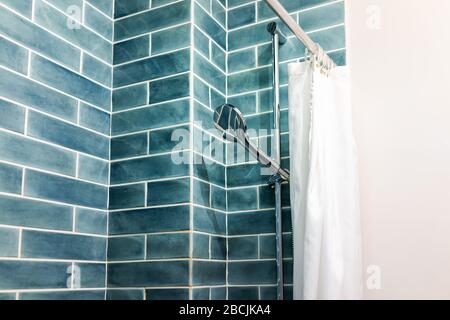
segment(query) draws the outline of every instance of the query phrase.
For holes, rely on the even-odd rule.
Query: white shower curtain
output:
[[[362,276],[360,220],[357,165],[357,154],[352,131],[349,77],[347,67],[338,67],[332,70],[328,77],[313,69],[309,62],[289,64],[289,94],[290,162],[291,180],[290,184],[294,247],[294,299],[360,299],[362,295]]]

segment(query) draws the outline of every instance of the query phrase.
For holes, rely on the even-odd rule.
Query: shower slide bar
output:
[[[315,43],[301,27],[297,23],[290,15],[284,7],[276,0],[264,0],[293,33],[305,46],[309,52],[311,54],[315,57],[315,61],[323,67],[329,70],[333,69],[336,65],[332,59],[326,54],[319,44]]]

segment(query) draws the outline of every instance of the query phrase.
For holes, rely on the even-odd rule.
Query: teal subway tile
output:
[[[277,300],[277,287],[275,286],[264,286],[260,288],[260,300]],[[286,299],[286,297],[283,298]]]
[[[267,88],[272,87],[272,68],[268,67],[264,67],[262,68],[255,69],[235,74],[233,74],[228,77],[228,93],[231,95]]]
[[[260,247],[259,252],[261,260],[262,259],[275,259],[276,257],[276,240],[275,235],[265,235],[260,237]]]
[[[226,103],[226,98],[222,93],[218,91],[213,88],[211,88],[211,108],[215,109],[216,107]]]
[[[229,9],[234,7],[238,6],[251,2],[255,1],[253,0],[227,0],[227,4]]]
[[[227,296],[227,288],[225,287],[212,287],[211,289],[210,287],[211,294],[210,292],[211,300],[226,300]]]
[[[19,239],[19,231],[18,229],[6,228],[1,227],[0,230],[0,257],[17,257],[18,255]]]
[[[344,1],[336,3],[321,7],[311,10],[300,12],[299,17],[300,26],[307,32],[310,31],[343,23],[345,22],[345,10]]]
[[[28,116],[28,134],[33,137],[72,149],[105,159],[109,159],[109,140],[108,138],[74,125],[72,125],[54,118],[51,118],[39,113],[31,111]]]
[[[211,207],[217,209],[225,211],[226,209],[226,190],[212,185],[211,188]]]
[[[128,133],[150,129],[155,129],[161,127],[185,123],[189,121],[189,113],[190,107],[189,100],[180,100],[161,104],[144,108],[113,114],[112,119],[112,134],[115,135]]]
[[[69,97],[65,95],[26,78],[2,69],[0,71],[0,95],[3,97],[34,108],[51,114],[70,121],[75,122],[77,118],[77,112],[78,104],[76,99]]]
[[[226,83],[226,77],[224,73],[217,67],[196,52],[194,55],[194,73],[199,77],[205,81],[210,84],[223,93],[225,93]]]
[[[332,2],[332,0],[305,0],[301,1],[281,0],[280,2],[283,7],[289,12],[293,12],[311,8],[320,5],[324,4],[328,2]],[[272,9],[264,2],[260,2],[258,5],[258,20],[268,19],[276,16]]]
[[[202,259],[209,259],[210,257],[209,249],[210,247],[210,236],[205,234],[199,233],[193,233],[193,245],[192,243],[193,251],[192,256],[193,258]]]
[[[115,22],[115,40],[117,41],[154,31],[174,25],[190,21],[190,1],[181,1],[172,5],[145,12],[122,19]]]
[[[109,300],[117,300],[121,301],[132,300],[143,300],[144,298],[144,289],[108,289],[107,292],[106,299]]]
[[[211,158],[217,161],[222,164],[226,164],[226,145],[222,140],[212,136],[211,139]]]
[[[58,259],[79,260],[100,261],[105,260],[106,238],[65,234],[26,230],[22,230],[22,236],[21,257],[27,258],[48,259]]]
[[[166,155],[162,155],[149,157],[117,162],[112,163],[111,168],[111,184],[125,183],[165,178],[186,176],[189,172],[189,163],[184,163],[178,164],[173,161],[172,156],[176,157],[178,162],[179,158],[178,154],[170,154]],[[181,159],[185,158],[182,154]]]
[[[224,187],[225,185],[225,171],[226,169],[224,165],[206,159],[200,155],[194,153],[194,176],[203,180],[208,181],[213,184]]]
[[[346,64],[346,52],[345,50],[341,50],[341,51],[334,52],[329,54],[330,58],[332,58],[335,63],[339,66],[345,66]]]
[[[0,293],[0,301],[9,301],[16,300],[16,293]]]
[[[258,203],[258,197],[257,188],[246,188],[244,189],[232,189],[227,191],[228,209],[230,211],[241,211],[248,210],[257,209]]]
[[[226,260],[227,258],[227,246],[226,239],[225,237],[221,237],[211,236],[211,259],[218,260]]]
[[[256,113],[257,109],[257,106],[256,93],[252,93],[243,95],[231,97],[228,98],[228,103],[229,103],[235,106],[245,115],[252,114]]]
[[[323,49],[327,51],[330,50],[340,49],[345,47],[345,26],[338,26],[333,28],[325,30],[311,34],[312,40],[318,43],[322,46]]]
[[[232,51],[246,47],[263,43],[270,42],[271,40],[271,35],[267,31],[267,22],[265,23],[261,23],[248,26],[235,30],[229,31],[228,36],[228,50]]]
[[[247,69],[253,68],[257,65],[256,64],[255,48],[250,48],[243,50],[234,52],[229,54],[228,57],[228,69],[230,73],[240,71]]]
[[[60,10],[68,14],[74,14],[75,12],[75,7],[78,11],[78,9],[82,9],[83,5],[83,0],[46,0],[46,1]]]
[[[83,59],[82,74],[89,78],[98,82],[109,88],[112,86],[112,70],[110,66],[91,56],[87,54],[83,54]],[[108,94],[108,99],[110,96]]]
[[[100,209],[107,209],[107,192],[108,188],[81,181],[29,170],[27,170],[25,176],[25,195],[70,204],[83,206]]]
[[[186,97],[190,95],[190,75],[188,74],[181,75],[154,81],[150,82],[150,93],[149,102],[150,104],[157,103],[180,98]]]
[[[76,28],[68,28],[67,23],[68,19],[66,15],[59,12],[42,1],[40,0],[35,0],[34,11],[34,22],[60,36],[73,44],[82,48],[91,54],[103,60],[108,63],[112,63],[112,44],[107,40],[94,33],[82,25]]]
[[[195,24],[209,36],[220,46],[224,49],[226,49],[226,33],[225,29],[210,16],[209,16],[207,12],[197,4],[195,4],[194,14],[194,18]]]
[[[195,152],[208,156],[209,156],[210,152],[210,135],[194,126],[194,130],[193,139],[194,139],[193,146]]]
[[[159,78],[175,74],[189,71],[190,65],[190,50],[186,49],[152,57],[127,64],[114,67],[114,87],[126,86],[135,83]]]
[[[149,4],[151,3],[147,0],[132,0],[134,1],[126,0],[114,0],[115,2],[115,9],[114,16],[116,19],[119,18],[135,13],[137,13],[141,11],[149,9]]]
[[[213,114],[214,114],[213,110],[207,108],[195,101],[194,104],[194,121],[197,125],[202,127],[202,128],[207,130],[215,128],[214,123]]]
[[[207,57],[211,56],[210,55],[210,39],[196,26],[194,29],[194,47],[204,55]]]
[[[150,53],[150,40],[149,35],[144,35],[142,36],[121,42],[114,45],[114,64],[119,64],[124,63],[143,58],[148,57]]]
[[[235,28],[244,26],[256,22],[256,3],[252,3],[247,5],[238,8],[232,9],[228,11],[228,29],[230,30]]]
[[[32,10],[33,0],[1,0],[0,2],[3,3],[10,8],[25,16],[29,18],[31,18]]]
[[[139,233],[164,232],[189,230],[189,206],[183,205],[184,206],[179,206],[156,208],[143,209],[120,212],[111,212],[109,219],[109,231],[111,235]]]
[[[194,231],[198,231],[205,232],[218,235],[226,235],[226,214],[221,212],[216,211],[209,209],[194,207],[193,228]]]
[[[74,175],[76,170],[76,155],[72,152],[63,150],[60,148],[49,145],[17,135],[4,132],[0,132],[0,151],[1,149],[0,158],[2,160],[13,162],[20,165],[24,165],[69,175]]]
[[[74,70],[78,70],[80,63],[80,50],[55,36],[29,21],[12,13],[4,8],[0,8],[0,34],[11,38],[22,45],[27,47],[53,59]],[[16,0],[9,0],[12,2],[19,2]]]
[[[266,235],[260,237],[260,259],[276,259],[276,240],[275,235]],[[293,254],[293,245],[292,234],[283,234],[283,258],[292,258]]]
[[[161,301],[180,300],[189,300],[189,289],[185,288],[181,288],[177,289],[147,289],[146,292],[146,299],[152,301],[158,301],[163,300]]]
[[[207,183],[194,179],[193,184],[193,202],[196,204],[208,207],[210,207],[210,185]]]
[[[114,7],[113,2],[112,0],[87,0],[87,2],[88,2],[110,17],[114,16],[113,15],[113,11]]]
[[[196,261],[192,261],[192,285],[222,285],[226,283],[226,262]]]
[[[106,17],[97,10],[92,7],[88,5],[84,7],[84,24],[92,29],[104,37],[111,41],[112,41],[113,37],[113,21],[108,17]]]
[[[143,155],[147,154],[148,148],[148,133],[147,132],[143,133],[140,133],[111,139],[111,159],[114,160],[130,157]]]
[[[227,13],[226,10],[223,5],[221,5],[219,0],[212,0],[211,3],[211,11],[212,15],[221,25],[221,26],[225,28],[226,24],[226,17]]]
[[[151,206],[160,205],[174,204],[181,203],[188,203],[190,200],[190,178],[182,178],[184,179],[162,181],[152,182],[148,183],[147,201],[147,205]]]
[[[110,187],[109,192],[109,209],[122,209],[129,208],[144,207],[146,202],[145,195],[145,184],[137,184],[133,185],[130,185],[114,187]]]
[[[240,262],[228,262],[228,283],[231,285],[243,285],[266,284],[276,284],[276,261],[275,260],[271,261],[262,261]]]
[[[74,265],[76,269],[78,269],[80,276],[79,282],[75,284],[78,285],[82,288],[104,288],[106,284],[106,263],[75,263]]]
[[[211,12],[211,1],[209,0],[196,0],[197,3],[202,7],[209,13]]]
[[[224,72],[226,72],[226,55],[225,51],[218,46],[214,43],[212,43],[211,46],[211,61],[217,66]]]
[[[263,186],[259,187],[259,205],[261,209],[268,208],[274,208],[275,206],[275,196],[274,189],[268,186]],[[282,198],[282,207],[286,207],[290,206],[290,199],[289,195],[290,191],[289,188],[289,184],[284,184],[283,183],[281,192]]]
[[[193,288],[192,291],[192,300],[209,300],[210,294],[210,288]]]
[[[148,262],[126,263],[112,263],[108,265],[108,287],[112,288],[121,287],[143,287],[166,286],[189,286],[189,261],[167,261],[165,262]]]
[[[5,129],[22,133],[24,132],[25,120],[25,109],[20,106],[1,99],[0,100],[0,127]]]
[[[33,54],[31,61],[31,77],[57,89],[81,99],[89,103],[109,111],[111,103],[111,91],[69,70],[59,66],[50,61]]]
[[[228,238],[228,260],[239,260],[258,259],[258,236],[247,236],[245,237],[232,237]]]
[[[28,65],[28,53],[27,49],[21,47],[9,41],[2,37],[0,37],[0,64],[13,70],[20,73],[25,74],[27,73]]]
[[[285,280],[285,284],[291,284],[292,286],[293,280],[293,261],[291,260],[287,260],[283,261],[283,272],[285,276],[284,282]]]
[[[258,185],[267,183],[270,176],[266,176],[262,175],[261,169],[262,167],[258,164],[245,164],[232,166],[227,167],[228,187],[241,187],[254,185]]]
[[[0,224],[37,228],[60,230],[72,230],[73,224],[73,208],[66,206],[53,204],[20,198],[4,196],[0,196],[0,205],[1,211],[0,220]]]
[[[274,210],[266,210],[264,211],[257,211],[240,213],[230,214],[228,217],[228,235],[247,235],[265,233],[275,233],[275,215]]]
[[[80,103],[79,125],[93,130],[108,136],[110,133],[111,117],[109,113],[100,110],[84,103]]]
[[[78,173],[78,177],[84,180],[90,181],[106,185],[109,179],[109,164],[108,162],[85,156],[80,154],[79,157]]]
[[[261,91],[257,94],[259,94],[259,112],[273,111],[273,93],[272,88],[268,90]],[[287,109],[288,107],[288,86],[285,86],[280,88],[280,108],[283,109]]]
[[[174,234],[148,235],[147,238],[147,260],[156,259],[164,259],[185,258],[189,258],[190,252],[190,233],[178,233]]]
[[[77,208],[75,218],[75,231],[82,233],[103,235],[107,235],[107,213],[104,211],[90,210],[92,209]]]
[[[21,193],[22,177],[22,168],[7,164],[0,163],[0,192],[12,193],[19,194]]]
[[[33,289],[62,289],[67,288],[67,280],[68,276],[67,272],[71,266],[71,263],[59,262],[48,262],[26,261],[0,261],[0,290]]]
[[[116,261],[145,260],[145,236],[129,236],[127,237],[110,237],[108,240],[108,261]]]
[[[105,290],[67,290],[69,291],[39,292],[26,292],[20,293],[20,300],[26,300],[30,301],[34,300],[43,301],[47,300],[54,301],[76,301],[91,300],[89,301],[98,300],[104,300],[105,294]]]
[[[202,81],[198,78],[194,76],[194,98],[209,107],[210,105],[210,98],[209,87]]]
[[[148,84],[144,83],[145,84],[140,84],[133,86],[127,87],[122,89],[114,90],[112,100],[113,107],[113,111],[120,111],[135,107],[146,105],[148,102]]]
[[[234,287],[230,286],[229,288],[228,286],[228,299],[231,300],[259,300],[259,296],[258,287]]]
[[[191,39],[191,24],[184,24],[186,25],[179,26],[172,28],[156,32],[152,34],[151,39],[151,53],[154,55],[173,50],[184,48],[190,45]],[[170,39],[170,41],[166,40]]]

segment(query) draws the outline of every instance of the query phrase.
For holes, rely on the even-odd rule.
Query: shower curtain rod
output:
[[[303,43],[310,53],[319,58],[324,65],[330,65],[332,69],[336,65],[334,62],[325,52],[320,46],[319,44],[315,43],[290,15],[284,7],[276,0],[264,0],[293,33],[299,40]]]

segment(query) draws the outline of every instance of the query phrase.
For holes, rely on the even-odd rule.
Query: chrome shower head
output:
[[[224,104],[216,109],[214,116],[214,121],[216,128],[222,132],[223,138],[231,142],[244,142],[249,139],[246,133],[247,127],[245,120],[241,112],[234,106],[230,104]]]

